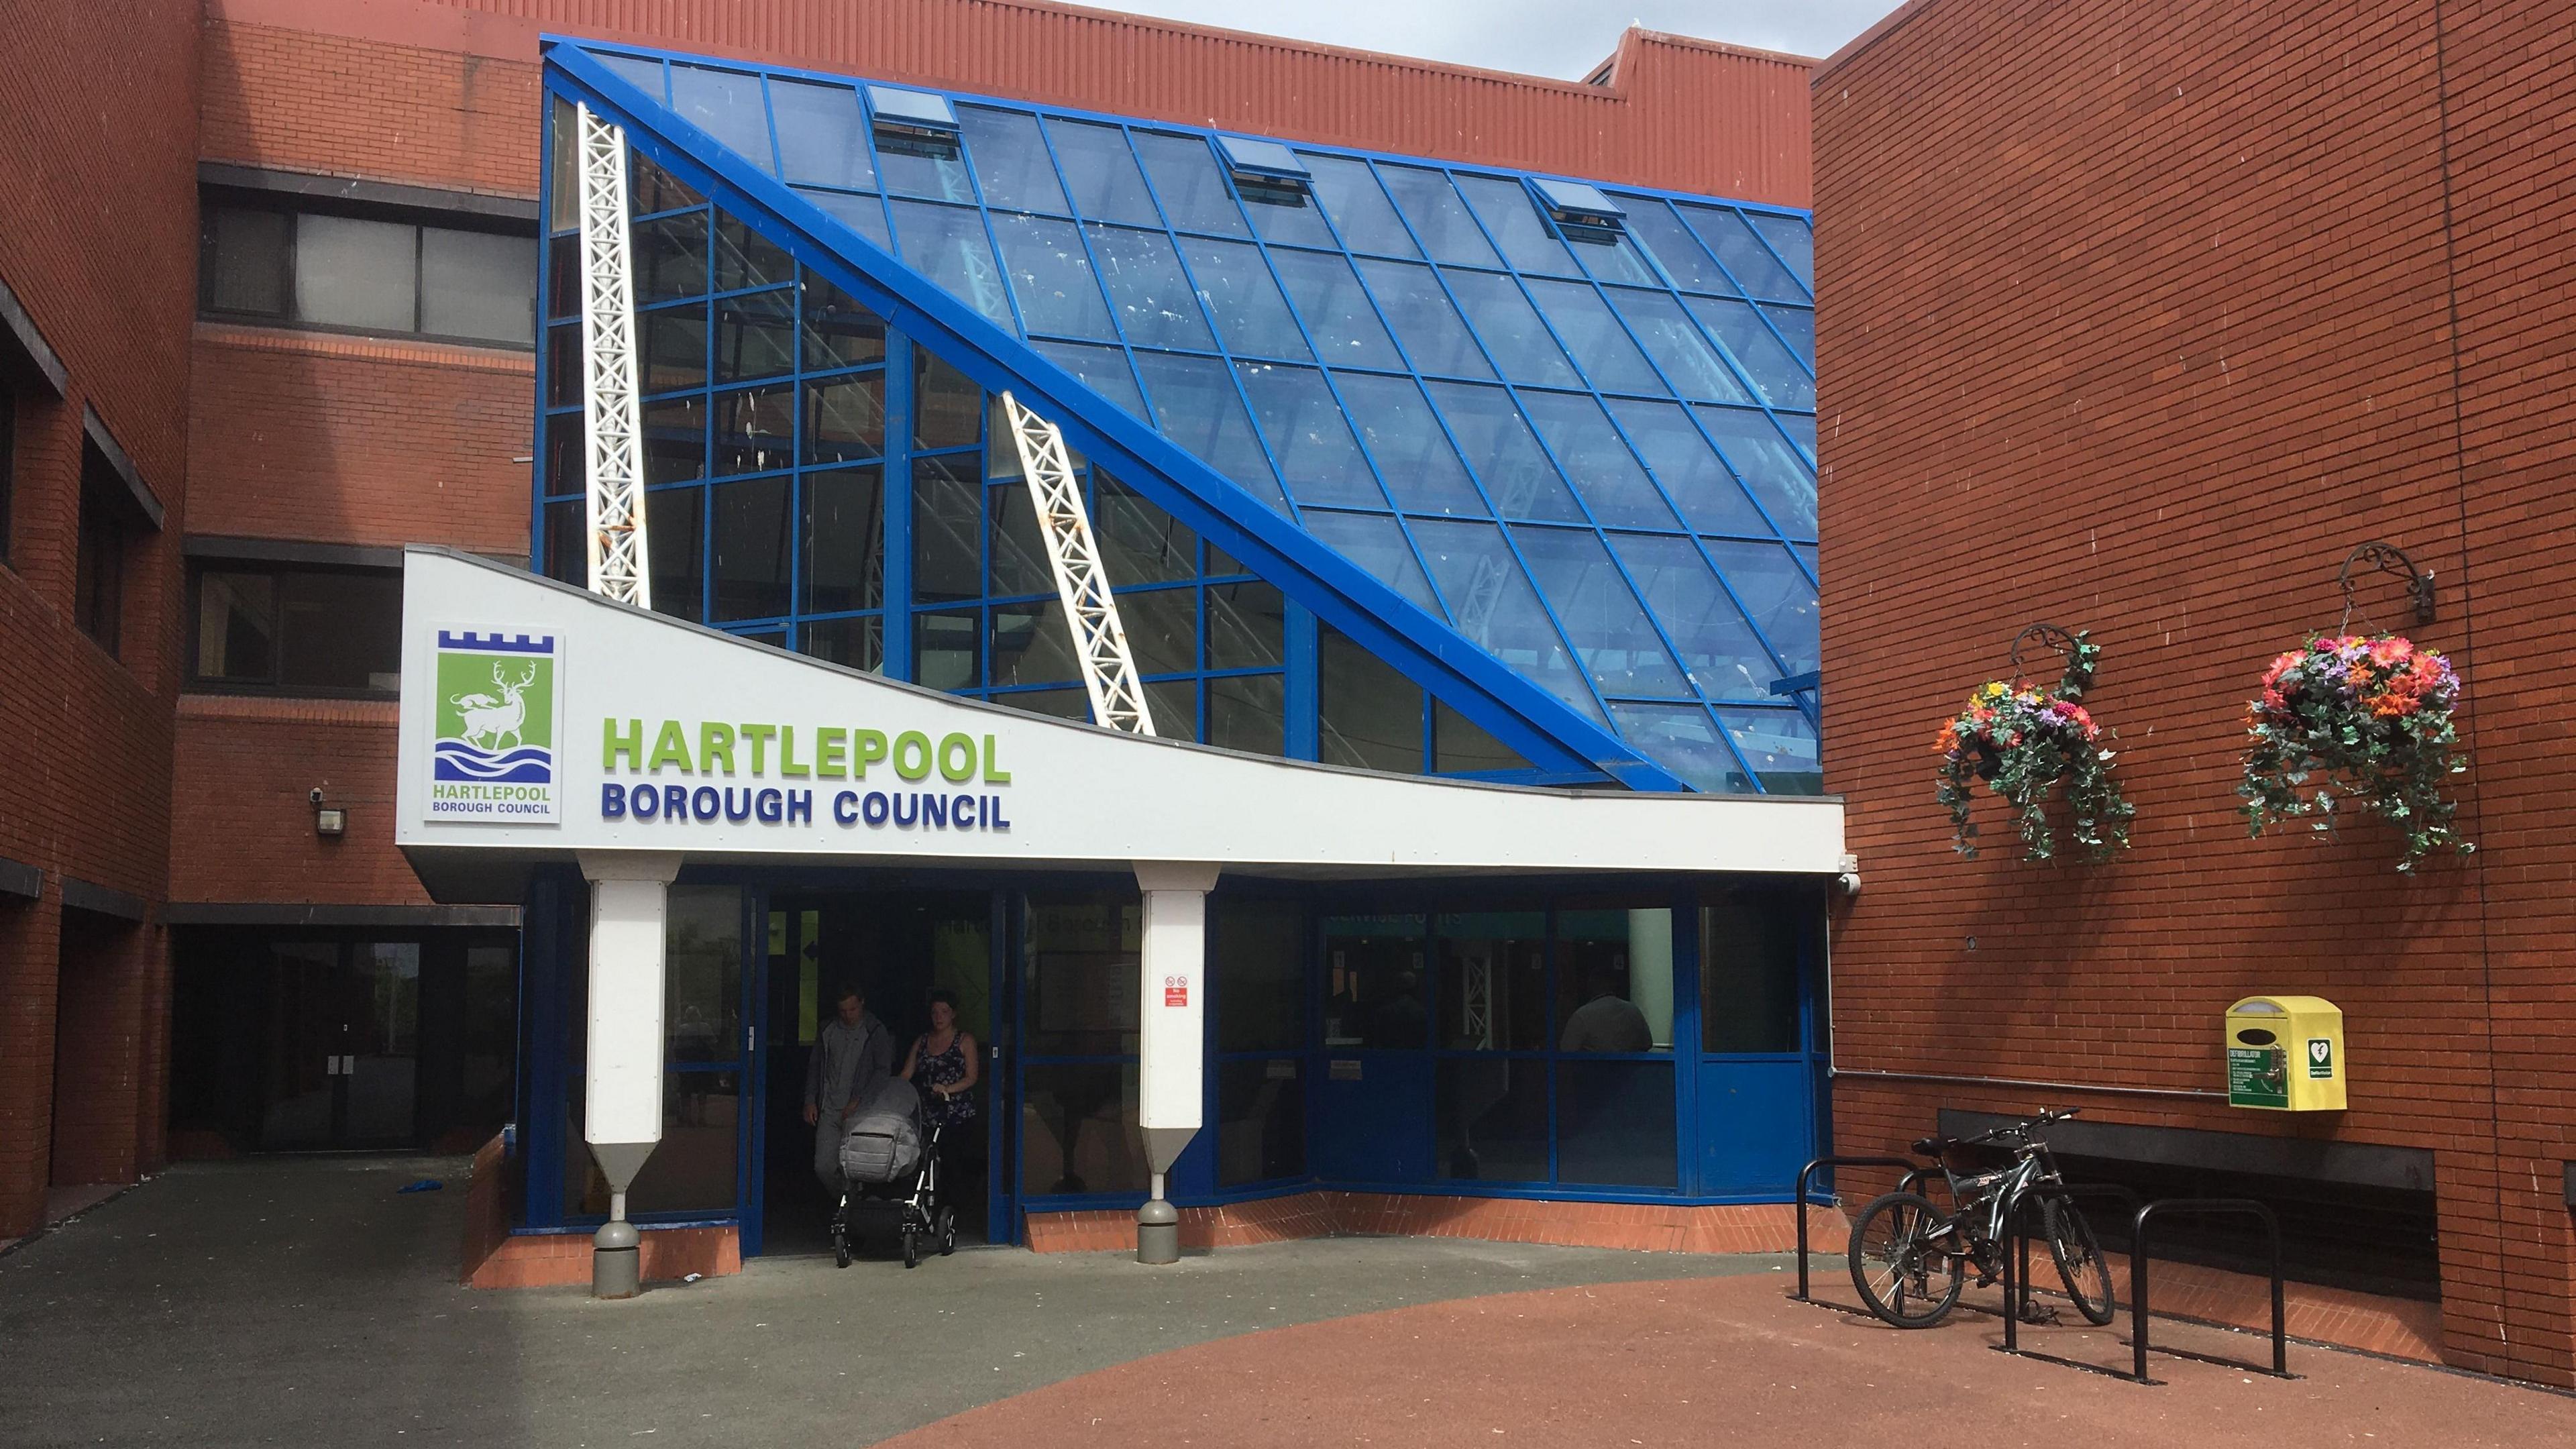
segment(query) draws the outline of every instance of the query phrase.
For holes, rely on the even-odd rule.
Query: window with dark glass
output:
[[[1825,915],[1822,900],[1813,890],[1735,885],[1704,900],[1700,913],[1703,1050],[1710,1053],[1791,1053],[1802,1049],[1800,986],[1802,959],[1822,952]]]
[[[319,568],[209,560],[194,568],[191,687],[297,693],[395,693],[400,683],[401,576],[394,570]]]
[[[84,444],[76,545],[74,623],[113,657],[121,654],[122,612],[128,554],[133,536],[147,526],[121,477],[94,445]]]
[[[534,344],[536,261],[531,237],[515,229],[451,226],[387,216],[298,210],[258,202],[209,197],[201,226],[201,308],[208,316],[317,327],[407,334],[522,347]],[[650,251],[649,239],[639,234],[639,251]]]
[[[17,398],[5,384],[0,384],[0,565],[11,562],[12,527],[11,523],[14,493]]]

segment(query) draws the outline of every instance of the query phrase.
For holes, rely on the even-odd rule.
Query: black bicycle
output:
[[[2008,1228],[2037,1194],[2044,1236],[2070,1299],[2088,1323],[2107,1327],[2115,1318],[2116,1300],[2110,1269],[2091,1226],[2075,1203],[2043,1189],[2064,1185],[2050,1152],[2036,1130],[2077,1115],[2070,1109],[2045,1111],[2033,1119],[1966,1138],[1931,1137],[1913,1143],[1914,1152],[1938,1160],[1950,1187],[1953,1209],[1947,1212],[1918,1191],[1889,1192],[1867,1204],[1853,1227],[1848,1254],[1853,1285],[1872,1314],[1897,1327],[1920,1328],[1936,1325],[1955,1306],[1971,1269],[1981,1288],[1998,1280],[2010,1247]]]

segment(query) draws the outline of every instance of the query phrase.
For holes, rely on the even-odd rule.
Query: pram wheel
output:
[[[917,1267],[920,1257],[920,1245],[918,1236],[908,1225],[902,1235],[902,1254],[904,1265],[907,1270]]]
[[[954,1210],[943,1205],[938,1212],[938,1252],[943,1256],[953,1254],[956,1244],[956,1225]]]
[[[849,1232],[847,1220],[847,1199],[845,1195],[836,1208],[830,1223],[830,1236],[837,1268],[846,1269],[852,1262],[856,1245],[853,1235]]]

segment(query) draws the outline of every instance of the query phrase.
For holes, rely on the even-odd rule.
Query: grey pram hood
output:
[[[920,1097],[913,1085],[899,1078],[888,1078],[870,1094],[860,1111],[851,1117],[838,1153],[843,1174],[854,1183],[885,1184],[897,1182],[918,1169],[923,1143]]]

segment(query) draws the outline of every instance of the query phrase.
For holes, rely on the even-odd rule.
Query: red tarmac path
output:
[[[2293,1344],[2290,1368],[2306,1377],[2289,1383],[2157,1354],[2151,1369],[2165,1386],[2146,1387],[1989,1351],[2002,1331],[1995,1317],[1961,1312],[1939,1329],[1911,1333],[1787,1300],[1780,1275],[1599,1285],[1448,1301],[1225,1338],[1100,1370],[969,1411],[884,1442],[902,1449],[1009,1449],[1078,1444],[1160,1446],[1465,1445],[1840,1445],[2206,1449],[2327,1445],[2576,1446],[2576,1399],[2441,1371]],[[2023,1346],[2126,1367],[2126,1316],[2114,1330],[2031,1328]],[[2264,1339],[2158,1321],[2158,1341],[2239,1357],[2267,1357]]]

